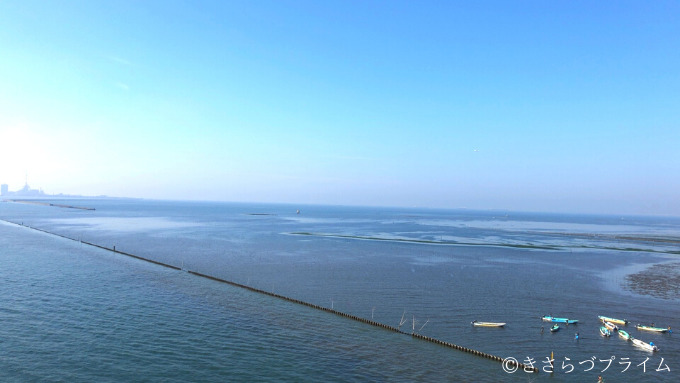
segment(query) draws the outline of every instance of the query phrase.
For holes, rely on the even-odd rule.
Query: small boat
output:
[[[470,322],[474,325],[472,326],[483,327],[502,327],[507,323],[501,322],[484,322],[476,321]]]
[[[657,346],[652,342],[648,343],[638,339],[632,339],[632,342],[634,345],[644,349],[648,351],[657,351],[659,350]]]
[[[619,329],[621,330],[618,331],[618,335],[624,339],[627,340],[632,340],[632,338],[629,333],[624,330]]]
[[[547,316],[543,316],[540,318],[544,321],[558,323],[574,324],[578,323],[578,320],[569,319],[565,318],[559,318],[546,315]]]
[[[600,330],[601,335],[606,337],[610,337],[611,333],[609,329],[601,325]]]
[[[556,324],[554,325],[550,328],[551,333],[552,332],[556,332],[560,330],[560,326],[558,324]]]
[[[665,333],[666,332],[673,332],[670,330],[670,326],[669,328],[663,328],[651,326],[647,326],[638,324],[636,327],[639,331],[640,330]]]
[[[611,331],[617,331],[620,329],[616,325],[612,323],[607,321],[608,322],[604,322],[604,326]]]
[[[604,316],[598,316],[599,319],[603,322],[609,322],[622,325],[626,325],[630,322],[629,321],[625,319],[621,320],[621,319],[612,318]]]

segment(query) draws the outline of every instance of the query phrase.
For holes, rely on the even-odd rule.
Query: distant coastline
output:
[[[79,198],[77,199],[86,198],[110,198],[106,195],[94,196],[87,196],[63,194],[47,194],[41,189],[32,189],[26,180],[25,186],[17,191],[10,191],[7,184],[0,185],[0,197],[6,200],[13,199],[51,199],[55,198],[62,199]]]

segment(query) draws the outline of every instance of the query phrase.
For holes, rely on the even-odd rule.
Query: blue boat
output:
[[[576,324],[578,323],[578,320],[564,318],[560,318],[546,315],[540,318],[544,321],[557,323]]]
[[[611,335],[611,331],[607,328],[603,326],[600,327],[600,332],[602,336],[606,337],[610,337]]]
[[[560,330],[560,326],[558,324],[554,324],[556,325],[553,325],[550,329],[551,332],[555,332]]]

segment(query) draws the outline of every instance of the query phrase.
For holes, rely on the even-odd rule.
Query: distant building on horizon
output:
[[[58,194],[49,194],[45,193],[42,189],[31,189],[26,181],[24,187],[16,191],[10,191],[8,184],[0,184],[0,196],[7,198],[15,198],[13,197],[22,198],[89,198],[107,198],[107,195],[91,196],[87,196],[67,194],[60,193]]]
[[[46,196],[42,189],[31,189],[27,182],[22,189],[13,192],[9,190],[8,184],[2,184],[0,187],[0,195],[4,197],[10,197],[8,196],[17,197],[41,197]]]

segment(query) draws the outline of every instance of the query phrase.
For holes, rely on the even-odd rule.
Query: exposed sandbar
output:
[[[676,299],[680,297],[680,262],[656,264],[642,271],[627,276],[624,285],[625,288],[637,294],[651,296],[664,299]]]

